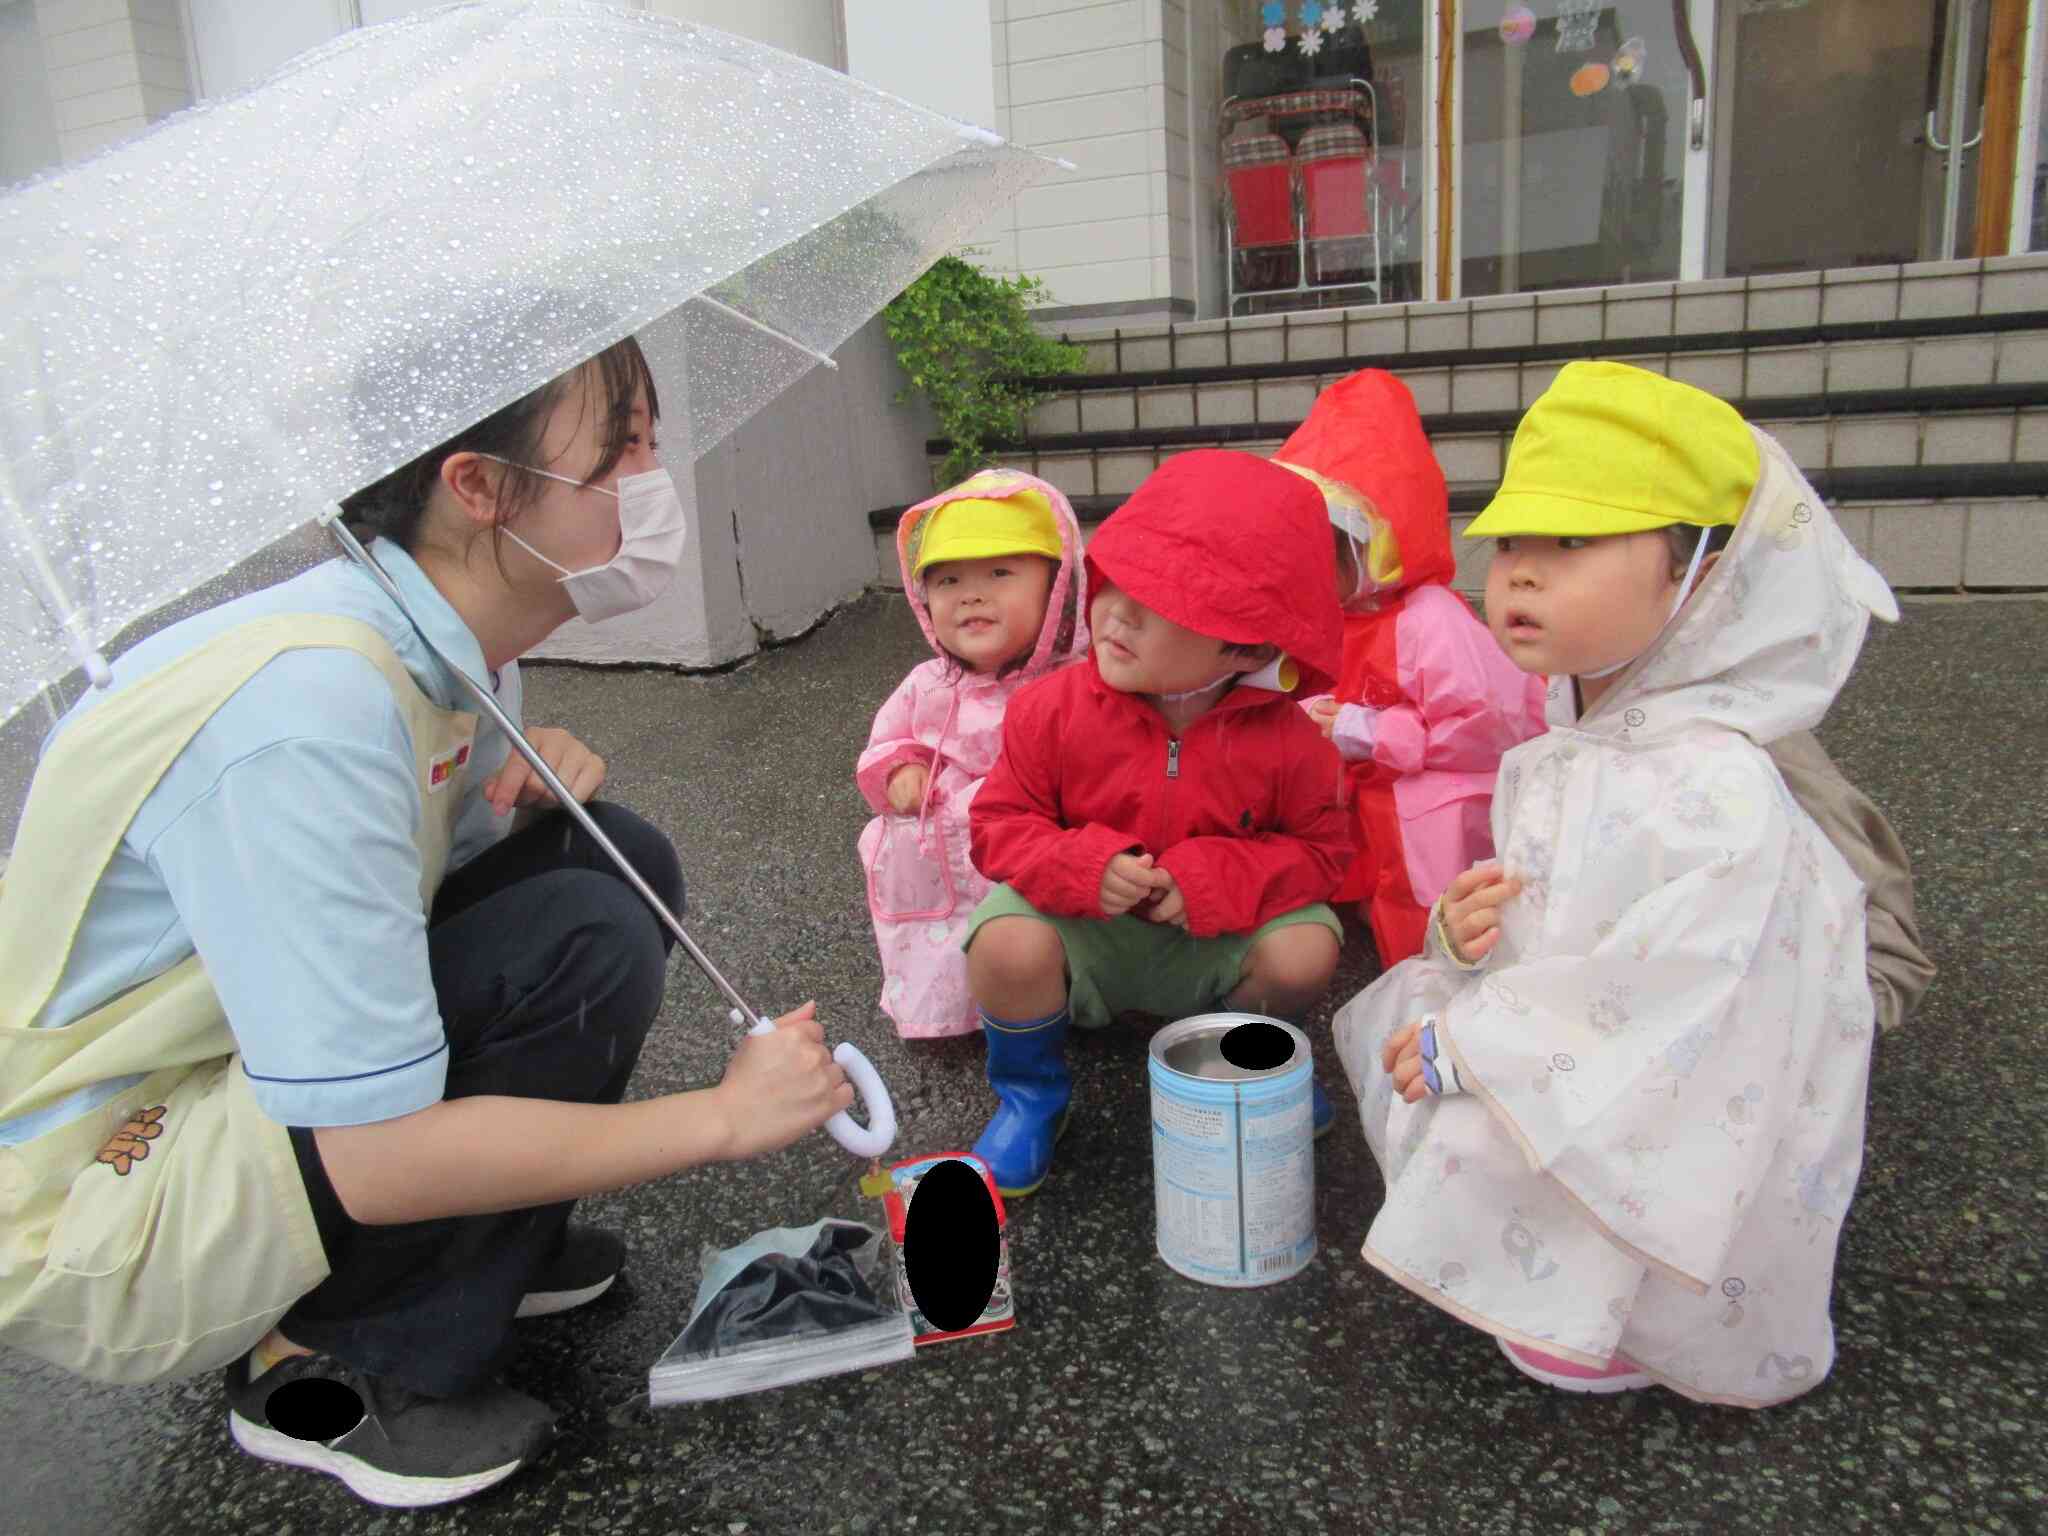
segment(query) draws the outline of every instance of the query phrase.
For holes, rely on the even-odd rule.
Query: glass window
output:
[[[1458,171],[1462,294],[1473,295],[1672,279],[1678,274],[1682,148],[1690,81],[1675,38],[1671,8],[1637,0],[1602,5],[1596,0],[1550,0],[1541,16],[1522,0],[1468,12],[1474,27],[1463,36],[1462,160]]]

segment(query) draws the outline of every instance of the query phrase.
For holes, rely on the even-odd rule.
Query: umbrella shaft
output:
[[[489,691],[441,651],[412,614],[396,584],[336,515],[326,521],[330,532],[352,560],[362,567],[398,606],[429,651],[442,661],[481,710],[501,729],[511,745],[535,771],[560,805],[606,854],[713,985],[743,1016],[742,1022],[750,1026],[761,1019],[688,934],[680,922],[535,749]]]

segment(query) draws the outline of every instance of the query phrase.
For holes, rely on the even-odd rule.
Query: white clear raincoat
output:
[[[1873,1006],[1865,971],[1864,891],[1847,864],[1794,801],[1759,744],[1818,723],[1853,666],[1872,614],[1895,620],[1896,602],[1777,443],[1759,431],[1760,478],[1727,550],[1678,617],[1581,721],[1568,678],[1551,681],[1547,732],[1505,755],[1491,817],[1496,846],[1525,891],[1504,909],[1500,941],[1477,972],[1461,972],[1436,945],[1389,972],[1337,1013],[1334,1036],[1388,1193],[1363,1245],[1366,1260],[1402,1284],[1480,1329],[1593,1366],[1622,1353],[1663,1384],[1699,1400],[1761,1407],[1817,1385],[1834,1359],[1829,1299],[1835,1244],[1860,1171]],[[1404,1104],[1380,1065],[1381,1045],[1400,1025],[1433,1012],[1469,1093]]]

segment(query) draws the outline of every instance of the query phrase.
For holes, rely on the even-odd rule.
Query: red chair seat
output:
[[[1372,162],[1365,135],[1353,124],[1324,124],[1305,132],[1295,156],[1302,182],[1306,236],[1310,241],[1361,238],[1370,231],[1367,178]]]
[[[1285,141],[1275,133],[1236,136],[1222,145],[1226,186],[1232,213],[1232,243],[1238,249],[1275,245],[1292,245],[1297,237],[1294,208],[1294,166]]]

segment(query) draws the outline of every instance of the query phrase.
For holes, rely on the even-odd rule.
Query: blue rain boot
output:
[[[1008,1198],[1029,1194],[1043,1182],[1050,1168],[1054,1144],[1065,1124],[1072,1082],[1064,1061],[1064,1042],[1071,1020],[1071,1011],[1064,1009],[1049,1018],[1025,1022],[1019,1028],[982,1016],[988,1053],[987,1076],[999,1099],[998,1111],[971,1150],[990,1170],[1000,1193]]]
[[[1312,1077],[1312,1139],[1319,1139],[1329,1132],[1334,1123],[1334,1109],[1319,1082]]]

